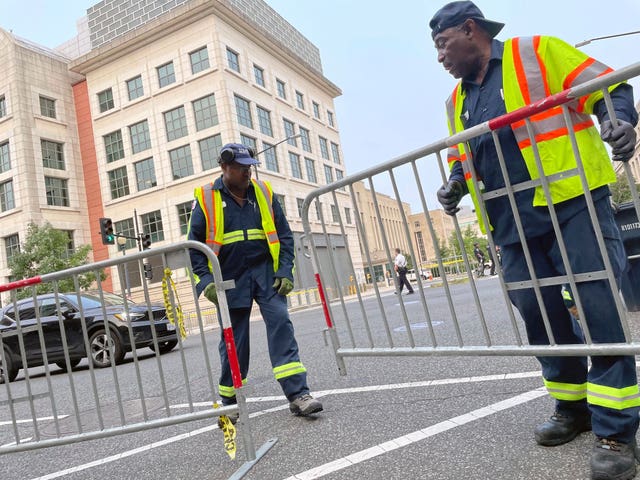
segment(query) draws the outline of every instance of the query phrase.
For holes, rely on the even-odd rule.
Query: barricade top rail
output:
[[[122,262],[121,257],[114,257],[106,260],[70,268],[25,279],[15,281],[0,285],[0,292],[5,292],[28,286],[51,281],[55,281],[69,276],[78,275],[88,272],[107,268],[115,266]],[[153,248],[153,255],[161,255],[176,251],[177,246],[183,249],[196,249],[201,251],[210,258],[217,259],[206,245],[200,242],[192,241],[187,241],[189,240],[169,245]],[[150,252],[148,249],[127,255],[127,261],[130,262],[141,260],[149,256]]]
[[[630,78],[640,75],[640,61],[628,66],[566,90],[475,126],[399,156],[393,158],[387,162],[383,162],[375,166],[345,177],[330,184],[315,189],[308,194],[303,203],[303,213],[302,218],[305,234],[310,234],[311,230],[306,213],[313,199],[323,194],[373,176],[443,150],[448,147],[467,142],[471,139],[485,133],[493,131],[554,107],[560,106],[606,86],[624,81]]]

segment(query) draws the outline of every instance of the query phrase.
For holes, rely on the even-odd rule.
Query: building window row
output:
[[[1,118],[7,115],[7,107],[6,100],[4,95],[0,95],[0,118]]]
[[[210,68],[210,61],[207,47],[203,46],[193,51],[188,54],[192,74],[196,74]],[[170,61],[155,67],[158,88],[162,89],[176,82],[176,74],[174,65],[174,61]],[[138,75],[125,81],[125,84],[128,100],[132,101],[144,96],[144,84],[142,74]],[[115,107],[113,88],[111,87],[101,91],[97,94],[99,111],[103,113]]]
[[[227,45],[226,49],[227,67],[231,70],[242,75],[240,54],[232,48]],[[267,88],[264,69],[253,62],[253,74],[255,84],[263,88]],[[287,82],[275,76],[276,93],[278,97],[284,100],[288,100],[287,89]],[[295,102],[296,107],[301,110],[307,111],[307,103],[304,93],[296,89],[294,90]],[[312,100],[311,104],[313,117],[322,122],[321,107],[319,102]],[[328,125],[335,129],[334,113],[331,110],[327,109],[326,114]]]

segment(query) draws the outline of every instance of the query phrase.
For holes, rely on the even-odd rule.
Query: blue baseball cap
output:
[[[502,30],[505,24],[486,19],[480,9],[471,1],[456,1],[447,4],[440,9],[436,13],[430,21],[429,25],[432,30],[432,38],[443,31],[447,29],[461,24],[468,19],[472,19],[493,38]]]
[[[244,146],[245,145],[234,143],[230,143],[224,145],[220,151],[219,163],[224,163],[235,162],[241,165],[247,166],[258,165],[260,162],[253,157],[255,157],[255,153],[252,148]]]

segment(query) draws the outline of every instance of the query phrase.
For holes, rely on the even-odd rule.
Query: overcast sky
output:
[[[431,0],[267,0],[268,4],[319,48],[325,76],[343,90],[343,95],[334,101],[347,173],[352,174],[443,138],[447,135],[444,113],[444,101],[456,83],[438,64],[427,24],[435,11],[445,3]],[[506,26],[497,38],[502,40],[514,36],[541,34],[555,35],[572,44],[588,39],[640,30],[640,0],[618,0],[614,2],[587,0],[477,0],[487,19],[503,22]],[[0,26],[22,37],[48,47],[55,47],[76,35],[76,20],[86,14],[86,8],[98,2],[85,0],[1,0]],[[640,35],[629,35],[594,42],[580,49],[616,69],[640,61]],[[440,183],[438,167],[425,165],[421,174],[425,189],[434,193]],[[632,82],[636,90],[636,102],[640,97],[640,82],[635,78]],[[435,204],[433,194],[427,200],[431,209]]]

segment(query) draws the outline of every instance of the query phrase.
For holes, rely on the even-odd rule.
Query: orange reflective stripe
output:
[[[552,140],[556,138],[568,135],[568,129],[566,126],[552,131],[549,131],[536,135],[535,138],[536,143]],[[593,122],[590,120],[574,125],[574,132],[578,132],[585,129],[589,128],[593,126]],[[531,146],[531,138],[526,138],[526,139],[518,143],[519,148],[522,149],[527,148]]]
[[[531,103],[530,99],[528,86],[527,81],[527,77],[525,73],[520,52],[520,38],[515,38],[512,40],[513,44],[513,52],[515,72],[518,82],[521,87],[521,92],[523,96],[524,104],[527,105]]]
[[[588,58],[568,75],[565,79],[563,83],[563,89],[567,89],[574,85],[575,80],[581,73],[595,62],[595,59],[591,58]]]
[[[537,64],[540,71],[540,78],[541,82],[544,87],[544,97],[547,97],[551,95],[546,69],[545,63],[541,57],[539,52],[539,48],[541,37],[539,36],[533,36],[533,51],[535,52]]]
[[[279,238],[276,231],[271,231],[273,232],[267,232],[266,234],[268,242],[272,244],[275,243],[279,242]]]

